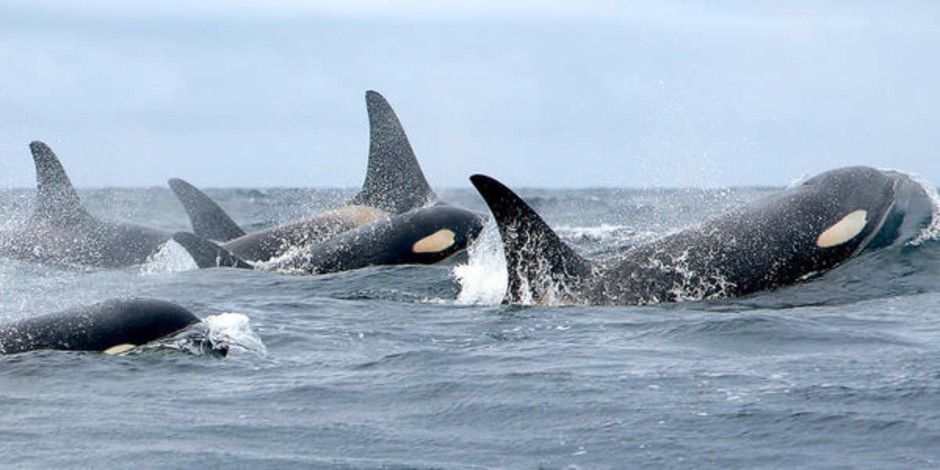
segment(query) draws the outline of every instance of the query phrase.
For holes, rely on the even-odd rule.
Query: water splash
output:
[[[141,274],[147,275],[188,271],[198,269],[196,262],[184,247],[171,239],[160,247],[160,249],[148,258],[147,262],[141,265],[140,270]]]
[[[727,280],[714,268],[699,272],[691,266],[688,260],[690,253],[687,249],[677,255],[659,252],[648,260],[648,268],[661,272],[663,278],[673,280],[672,284],[666,291],[667,299],[654,298],[647,299],[644,303],[655,304],[665,301],[674,302],[687,302],[728,297],[735,284]]]
[[[486,223],[481,233],[473,243],[468,248],[468,259],[466,263],[455,266],[452,273],[460,285],[460,290],[455,303],[461,305],[470,305],[479,304],[490,305],[500,303],[505,296],[508,280],[506,262],[498,229],[491,217]]]
[[[317,267],[308,261],[311,248],[314,244],[301,244],[297,245],[282,245],[283,253],[266,260],[255,261],[249,260],[245,261],[255,269],[277,272],[283,274],[304,274],[317,273]]]
[[[258,356],[266,356],[267,352],[266,348],[260,339],[249,326],[249,318],[243,314],[233,313],[223,313],[206,317],[201,321],[169,337],[141,346],[118,352],[117,355],[131,355],[144,354],[151,351],[180,351],[200,356],[229,357],[246,353]]]
[[[785,187],[787,189],[792,189],[800,186],[808,180],[814,176],[809,173],[804,173],[799,176],[795,178],[791,179]]]
[[[565,225],[557,227],[553,230],[560,236],[568,239],[587,238],[598,239],[623,238],[625,239],[636,234],[636,231],[631,227],[624,225],[619,225],[603,223],[597,226],[575,226]]]
[[[230,355],[234,353],[248,353],[260,356],[267,356],[267,350],[259,336],[251,329],[249,317],[238,313],[227,312],[206,317],[203,321],[207,329],[207,338],[214,347],[224,346]]]
[[[917,246],[926,242],[940,240],[940,195],[938,195],[937,187],[921,176],[915,174],[900,172],[908,177],[921,188],[930,200],[932,206],[930,223],[913,239],[907,244],[911,246]]]

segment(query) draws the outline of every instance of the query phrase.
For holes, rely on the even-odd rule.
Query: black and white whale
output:
[[[219,242],[224,249],[241,259],[249,261],[267,261],[304,246],[315,244],[369,222],[391,214],[399,214],[440,201],[427,182],[402,126],[394,111],[385,99],[376,91],[366,91],[366,100],[370,129],[370,144],[365,182],[359,192],[343,206],[255,232],[246,234],[219,205],[197,188],[178,178],[170,179],[169,185],[187,210],[195,235]]]
[[[457,207],[441,204],[414,209],[402,214],[387,215],[317,243],[302,245],[266,262],[252,264],[206,239],[187,232],[181,232],[174,235],[174,240],[184,246],[199,266],[203,268],[222,266],[245,268],[258,268],[296,273],[321,274],[363,268],[368,266],[406,264],[432,264],[440,262],[465,249],[479,234],[483,227],[483,221],[479,214]]]
[[[436,263],[464,249],[482,230],[482,219],[479,214],[442,203],[428,184],[402,126],[388,102],[377,92],[367,91],[366,98],[370,127],[370,145],[366,177],[362,188],[346,205],[247,235],[210,197],[184,181],[175,178],[170,184],[190,215],[195,234],[179,233],[173,238],[188,250],[200,267],[255,267],[293,272],[324,273],[355,269],[375,265]],[[219,246],[208,240],[223,241]]]
[[[34,213],[30,219],[9,230],[0,232],[0,256],[41,263],[65,266],[80,265],[107,268],[117,268],[143,263],[171,238],[172,232],[132,224],[102,221],[90,214],[83,206],[63,167],[54,153],[46,144],[35,140],[30,146],[36,169],[37,189]]]
[[[77,351],[95,351],[109,353],[117,353],[170,336],[200,321],[197,317],[183,307],[166,301],[133,298],[111,300],[89,306],[80,307],[60,312],[26,319],[0,326],[0,354],[11,354],[43,349]]]
[[[800,184],[738,208],[702,224],[602,260],[588,260],[564,243],[522,199],[496,180],[480,174],[470,178],[494,216],[503,243],[508,273],[506,303],[529,303],[638,304],[739,296],[805,280],[831,269],[860,253],[912,238],[931,222],[933,205],[925,190],[907,175],[864,167],[849,167],[825,172]]]

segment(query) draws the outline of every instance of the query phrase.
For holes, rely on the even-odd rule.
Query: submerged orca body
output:
[[[171,179],[169,185],[185,207],[193,226],[193,233],[198,236],[219,242],[224,249],[241,259],[258,262],[270,260],[300,247],[318,243],[359,226],[390,214],[399,214],[436,202],[437,198],[427,182],[400,122],[388,102],[378,92],[368,91],[366,97],[370,126],[370,145],[366,177],[362,189],[346,205],[270,228],[247,234],[210,198],[194,186],[180,179]]]
[[[525,202],[501,183],[482,174],[470,177],[491,210],[500,231],[509,276],[506,303],[555,303],[638,304],[739,296],[797,282],[826,271],[867,250],[886,246],[925,227],[931,220],[932,204],[924,189],[906,175],[864,167],[849,167],[826,172],[784,191],[743,206],[693,228],[687,229],[604,260],[587,260],[565,244]]]
[[[131,224],[107,222],[96,218],[86,211],[61,164],[51,149],[44,143],[37,141],[29,144],[36,168],[37,184],[36,209],[30,220],[8,231],[0,233],[0,256],[48,264],[71,266],[78,265],[108,268],[117,268],[143,263],[171,237],[173,233]]]
[[[361,268],[376,265],[415,264],[431,264],[439,262],[464,249],[479,234],[483,227],[482,219],[476,213],[449,205],[441,204],[420,208],[401,214],[382,217],[318,243],[305,245],[260,265],[262,268],[300,273],[321,274]],[[174,240],[184,246],[200,267],[215,267],[220,266],[248,268],[252,266],[223,247],[190,233],[181,232],[174,235]]]
[[[11,354],[44,349],[79,351],[118,352],[134,346],[142,345],[168,336],[198,322],[198,318],[184,308],[169,302],[145,299],[116,299],[97,304],[18,321],[0,327],[0,354]]]

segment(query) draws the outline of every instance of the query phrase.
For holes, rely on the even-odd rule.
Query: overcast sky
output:
[[[820,1],[503,1],[444,2],[431,0],[239,1],[0,1],[0,187],[27,187],[35,184],[28,143],[39,138],[54,147],[77,186],[159,186],[175,175],[204,187],[327,186],[356,187],[363,179],[369,142],[363,92],[372,88],[384,94],[399,114],[432,186],[469,187],[467,176],[481,171],[517,187],[601,187],[782,185],[799,176],[839,166],[861,164],[908,170],[940,184],[940,2]]]

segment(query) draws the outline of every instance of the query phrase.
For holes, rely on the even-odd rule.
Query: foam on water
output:
[[[184,247],[172,240],[169,240],[140,267],[141,273],[146,275],[151,274],[180,272],[199,269],[195,261]]]
[[[203,321],[207,329],[207,339],[214,346],[224,345],[228,347],[229,354],[241,352],[246,352],[262,356],[267,355],[267,349],[258,335],[251,329],[249,317],[243,314],[230,312],[226,312],[206,317]]]
[[[506,263],[499,232],[494,220],[490,218],[486,223],[479,237],[468,248],[468,259],[466,264],[459,264],[453,268],[452,274],[460,284],[460,291],[454,303],[462,305],[482,304],[486,305],[499,304],[505,296],[508,280]]]
[[[246,315],[235,313],[223,313],[216,315],[208,316],[200,322],[170,336],[141,346],[118,352],[117,355],[135,355],[155,351],[168,350],[185,352],[196,355],[209,355],[217,357],[228,357],[235,356],[245,353],[256,356],[266,356],[267,350],[260,338],[251,328],[249,324],[249,319]]]

